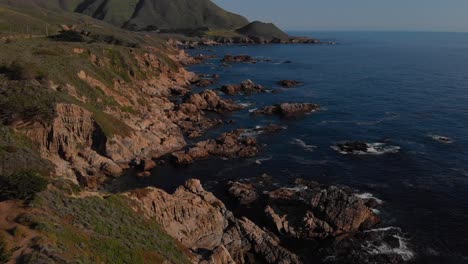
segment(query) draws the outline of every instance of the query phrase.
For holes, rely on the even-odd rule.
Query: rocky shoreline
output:
[[[172,194],[153,188],[131,191],[127,195],[139,201],[147,217],[155,217],[167,232],[191,250],[197,263],[308,263],[312,260],[319,262],[344,263],[401,263],[409,260],[397,252],[406,246],[406,242],[394,238],[404,236],[399,229],[378,229],[380,221],[377,208],[381,206],[381,200],[371,197],[362,197],[357,191],[345,186],[329,186],[298,179],[291,185],[282,187],[266,174],[256,178],[220,183],[217,188],[216,196],[204,189],[198,180],[189,180]],[[201,141],[185,149],[171,154],[171,161],[177,166],[188,165],[201,159],[207,159],[214,156],[226,158],[239,158],[255,156],[261,147],[256,138],[248,135],[246,128],[224,133],[218,138]],[[206,90],[197,94],[191,95],[183,102],[193,104],[197,110],[221,113],[242,109],[221,98],[212,90]],[[320,109],[320,105],[309,103],[283,103],[270,106],[254,111],[252,115],[276,115],[286,118],[314,112]],[[248,80],[240,84],[222,86],[218,90],[229,96],[239,94],[252,95],[266,91],[262,86]],[[250,62],[251,58],[247,56],[230,56],[223,58],[224,62]],[[277,83],[284,87],[293,87],[303,83],[292,80],[285,80]],[[387,253],[366,249],[371,243],[376,248],[391,245]],[[258,129],[261,133],[284,129],[279,126],[274,125]],[[337,145],[341,148],[360,148],[358,143]]]
[[[197,141],[208,129],[223,125],[223,114],[239,111],[245,108],[239,103],[222,97],[221,92],[228,96],[241,94],[252,95],[268,92],[263,86],[250,80],[194,93],[191,86],[206,87],[215,85],[220,76],[215,74],[209,77],[200,76],[186,70],[184,66],[201,63],[207,56],[191,57],[183,50],[169,48],[167,58],[162,56],[157,48],[145,47],[141,53],[128,50],[139,70],[145,73],[148,78],[133,78],[129,81],[117,80],[110,84],[101,82],[90,71],[80,70],[77,75],[81,82],[100,89],[105,95],[114,98],[120,109],[108,108],[97,114],[92,107],[85,108],[90,99],[80,94],[72,84],[61,86],[50,83],[51,89],[67,92],[74,100],[55,104],[55,115],[50,124],[38,122],[14,123],[13,127],[38,144],[41,156],[55,165],[54,174],[77,184],[93,195],[104,195],[98,190],[133,167],[138,178],[151,177],[151,170],[165,162],[167,155],[174,166],[187,166],[196,161],[213,157],[240,158],[256,156],[263,146],[250,132],[265,133],[283,130],[279,125],[251,128],[239,128],[216,137]],[[400,263],[404,260],[397,254],[373,254],[362,248],[368,243],[388,244],[389,237],[384,235],[381,241],[370,238],[366,232],[374,229],[381,222],[374,209],[380,204],[375,199],[358,197],[355,191],[345,187],[330,186],[299,180],[290,186],[280,186],[265,174],[261,178],[223,183],[222,189],[228,191],[214,194],[205,190],[199,180],[191,179],[171,194],[157,188],[150,187],[129,191],[122,194],[133,202],[132,210],[150,221],[155,221],[184,247],[188,249],[187,255],[193,263],[227,264],[236,263],[308,263],[312,260],[339,263],[361,263],[365,262]],[[251,115],[276,115],[283,118],[291,118],[319,111],[320,105],[304,102],[284,102],[256,110]],[[111,65],[107,57],[82,48],[74,48],[72,54],[85,57],[93,66],[105,67]],[[248,39],[219,39],[210,43],[171,42],[187,48],[201,45],[271,43]],[[249,63],[254,61],[248,55],[227,56],[222,59],[224,63]],[[279,86],[289,88],[303,84],[294,80],[278,81]],[[294,39],[284,43],[320,43],[311,39]],[[399,248],[402,243],[393,241],[392,247]],[[363,144],[354,144],[349,148],[360,148]],[[342,149],[348,151],[348,146],[343,144]],[[188,139],[196,143],[188,145]]]

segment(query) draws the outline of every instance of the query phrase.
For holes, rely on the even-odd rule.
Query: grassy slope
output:
[[[160,28],[189,28],[206,27],[218,29],[234,29],[245,25],[249,22],[242,16],[225,11],[209,0],[145,0],[140,8],[136,10],[134,17],[130,22],[139,26],[150,25],[154,25]]]
[[[60,29],[55,25],[88,22],[87,29],[97,36],[110,36],[124,43],[137,43],[161,48],[164,53],[164,45],[159,39],[122,30],[82,15],[67,13],[61,10],[38,9],[38,6],[24,5],[20,0],[15,7],[0,4],[0,36],[14,39],[7,41],[0,40],[0,68],[4,71],[0,75],[0,103],[16,107],[14,113],[28,113],[27,109],[53,109],[49,96],[58,102],[75,103],[93,112],[94,118],[108,136],[115,133],[125,133],[127,128],[124,123],[104,111],[109,109],[126,110],[124,106],[120,105],[111,97],[98,88],[90,86],[78,78],[78,71],[83,70],[111,88],[114,79],[119,79],[128,81],[147,78],[147,73],[155,77],[155,72],[145,73],[140,71],[135,61],[135,54],[146,52],[143,48],[109,44],[98,40],[92,43],[55,41],[45,37],[43,25],[49,24],[51,34]],[[21,225],[13,230],[0,230],[0,236],[7,236],[10,245],[24,239],[25,233],[42,235],[32,241],[35,245],[33,252],[23,258],[23,263],[159,263],[166,259],[172,263],[189,263],[183,248],[169,236],[153,221],[148,221],[130,209],[130,201],[121,196],[113,195],[104,199],[100,197],[88,197],[80,198],[67,195],[76,191],[75,187],[61,190],[46,191],[39,195],[32,207],[33,213],[21,217]],[[36,145],[7,126],[0,124],[0,177],[11,174],[20,169],[30,169],[46,175],[51,168],[49,163],[40,158]],[[86,103],[80,102],[61,89],[53,90],[48,87],[49,80],[60,86],[71,83],[76,89],[78,94],[89,99]],[[10,69],[13,62],[21,67],[21,80],[11,79],[4,69]],[[106,62],[104,66],[97,66],[90,61],[90,54],[94,54]],[[170,66],[174,67],[173,63],[163,53],[159,54]],[[11,114],[4,108],[0,108],[0,118]],[[44,116],[29,116],[21,118],[38,118],[47,121]],[[75,53],[74,49],[85,49],[85,53]],[[22,31],[28,25],[30,35]],[[1,249],[0,257],[5,257],[5,249]],[[130,71],[135,74],[131,78],[128,74]]]
[[[288,39],[289,37],[286,33],[279,29],[278,27],[271,23],[265,23],[257,21],[255,21],[235,31],[238,33],[248,36],[250,36],[261,37],[267,39],[271,39],[275,38],[280,39]]]
[[[131,19],[135,9],[137,8],[138,0],[116,1],[97,0],[95,1],[85,1],[78,5],[74,11],[88,15],[93,17],[97,19],[103,20],[117,26],[123,26],[127,21]]]
[[[128,131],[122,123],[108,115],[103,111],[113,109],[127,110],[97,87],[91,87],[86,83],[78,78],[78,73],[81,69],[88,73],[93,73],[93,77],[112,88],[115,79],[130,81],[129,71],[134,73],[134,78],[144,78],[149,77],[142,73],[136,64],[134,54],[143,52],[138,48],[107,44],[99,41],[108,37],[116,39],[123,43],[137,43],[142,46],[148,45],[164,49],[163,41],[155,37],[149,37],[142,34],[130,32],[111,26],[106,23],[81,15],[60,11],[53,11],[46,9],[41,9],[39,13],[36,6],[26,5],[21,7],[0,5],[0,36],[12,36],[16,39],[12,43],[6,42],[0,42],[0,66],[4,67],[9,65],[13,62],[17,62],[35,75],[40,75],[60,86],[71,84],[76,88],[80,96],[85,96],[89,99],[87,104],[77,102],[65,93],[58,91],[55,95],[59,102],[77,103],[94,113],[96,118],[108,136],[117,133],[124,133]],[[49,25],[49,34],[58,33],[60,24],[81,24],[95,36],[98,40],[93,43],[82,43],[53,41],[45,37],[45,24]],[[108,63],[103,67],[92,64],[89,59],[89,53],[105,59]],[[85,48],[88,52],[81,54],[77,54],[72,51],[76,48]],[[25,27],[34,35],[25,34]],[[20,94],[15,94],[11,98],[21,98]]]
[[[12,231],[0,229],[0,235],[7,241],[11,248],[15,249],[15,244],[28,234],[35,234],[35,238],[30,241],[29,247],[37,249],[22,255],[22,263],[111,263],[120,264],[127,263],[138,264],[167,262],[177,264],[190,263],[187,257],[188,252],[176,241],[163,231],[156,222],[145,219],[131,209],[132,203],[129,199],[119,195],[111,195],[104,198],[97,196],[78,197],[74,195],[78,190],[74,186],[62,182],[60,190],[52,188],[37,195],[35,199],[19,216],[13,218],[16,226]]]
[[[113,24],[119,27],[129,24],[134,24],[138,30],[150,26],[167,29],[182,29],[204,27],[219,29],[235,29],[243,26],[248,23],[247,19],[239,15],[226,11],[215,4],[210,0],[115,0],[111,1],[103,0],[22,0],[15,1],[9,0],[0,0],[0,4],[5,3],[19,7],[32,4],[50,9],[60,9],[82,13],[87,15]]]

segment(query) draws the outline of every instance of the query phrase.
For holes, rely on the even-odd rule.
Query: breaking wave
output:
[[[367,147],[367,151],[357,150],[349,151],[345,151],[341,149],[337,146],[331,146],[331,148],[337,151],[341,154],[347,155],[345,154],[366,155],[379,155],[391,153],[398,153],[401,148],[401,147],[397,146],[389,145],[386,143],[382,143],[378,142],[376,143],[366,143]]]
[[[299,139],[295,138],[297,139],[293,139],[290,143],[301,147],[307,151],[312,152],[317,148],[317,146],[308,144],[306,144],[303,140]]]

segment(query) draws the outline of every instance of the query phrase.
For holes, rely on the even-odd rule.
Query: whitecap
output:
[[[441,143],[450,144],[454,142],[454,140],[448,137],[439,135],[429,134],[430,137],[434,140]]]
[[[367,252],[374,255],[383,255],[396,254],[400,256],[401,256],[404,261],[408,261],[414,258],[415,253],[411,250],[410,250],[408,246],[407,239],[397,235],[393,235],[393,237],[397,238],[399,242],[399,247],[392,247],[386,243],[384,241],[381,245],[377,246],[371,246],[367,248]]]
[[[331,146],[331,148],[344,155],[350,154],[361,155],[379,155],[393,153],[398,153],[401,148],[402,147],[390,145],[383,143],[378,142],[376,143],[366,143],[367,147],[367,151],[354,151],[350,152],[341,150],[338,146]]]
[[[254,111],[258,110],[258,108],[255,108],[247,110],[251,113],[256,112]]]
[[[237,104],[243,107],[246,108],[252,105],[252,103],[239,103]]]
[[[272,156],[267,156],[269,157],[260,158],[255,160],[255,163],[259,165],[266,161],[268,161],[272,159]]]
[[[307,151],[312,152],[317,148],[317,146],[308,144],[306,144],[303,140],[295,138],[289,143],[297,145],[301,147]]]
[[[365,200],[375,200],[378,204],[382,204],[383,202],[382,200],[377,198],[373,196],[373,194],[366,192],[365,193],[361,193],[355,194],[354,195],[359,198]]]
[[[385,255],[396,254],[400,256],[405,261],[409,261],[414,258],[415,254],[409,247],[408,239],[401,235],[401,230],[399,227],[395,227],[389,226],[391,227],[378,228],[364,231],[364,233],[375,232],[381,233],[383,236],[388,235],[392,236],[398,240],[398,247],[393,247],[387,243],[383,241],[377,244],[376,245],[377,241],[369,241],[363,245],[364,249],[370,254],[375,255]],[[393,232],[389,234],[385,234],[388,232]]]

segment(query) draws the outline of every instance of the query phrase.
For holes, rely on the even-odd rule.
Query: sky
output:
[[[468,0],[212,0],[226,10],[236,13],[241,14],[251,20],[258,20],[266,22],[273,22],[283,29],[288,30],[361,30],[407,31],[445,31],[468,32]]]

